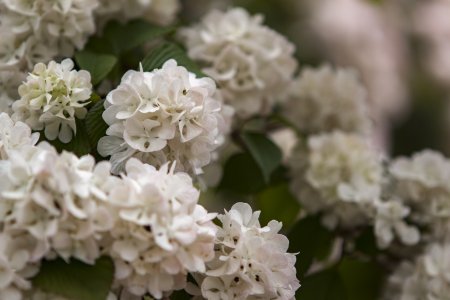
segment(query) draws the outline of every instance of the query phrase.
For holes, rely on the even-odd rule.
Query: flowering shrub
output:
[[[450,289],[447,261],[449,256],[448,231],[450,224],[450,160],[437,151],[425,150],[410,157],[392,158],[375,143],[378,129],[369,106],[369,94],[358,71],[325,63],[317,67],[304,66],[292,41],[265,24],[263,14],[253,14],[239,7],[210,11],[194,22],[176,22],[188,19],[189,9],[177,0],[35,0],[0,0],[0,299],[61,300],[215,299],[325,299],[353,300],[360,299],[447,299]],[[371,284],[372,278],[382,278],[385,284]],[[377,290],[368,297],[364,289]]]

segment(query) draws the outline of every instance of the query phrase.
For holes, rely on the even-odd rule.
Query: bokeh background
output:
[[[374,139],[381,151],[393,156],[408,155],[426,148],[435,149],[449,156],[450,152],[450,62],[450,1],[442,0],[269,0],[183,0],[183,22],[195,21],[212,8],[224,9],[229,6],[241,6],[253,13],[264,14],[266,24],[288,37],[297,47],[297,57],[301,66],[315,66],[325,63],[341,66],[352,67],[358,71],[370,95],[371,116],[376,128]]]

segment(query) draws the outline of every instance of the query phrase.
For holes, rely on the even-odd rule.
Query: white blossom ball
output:
[[[158,170],[152,166],[144,164],[136,159],[130,159],[126,166],[127,175],[122,175],[123,184],[113,187],[108,202],[117,207],[119,216],[119,220],[111,232],[112,242],[110,253],[115,262],[116,268],[115,276],[117,284],[124,287],[131,295],[142,296],[148,293],[159,299],[166,294],[185,287],[187,272],[206,272],[205,263],[214,257],[214,240],[216,233],[216,227],[212,222],[216,215],[210,214],[201,206],[197,204],[199,193],[193,186],[191,178],[185,173],[175,173],[173,167],[169,170],[169,164],[165,165]]]
[[[39,133],[32,133],[28,125],[19,121],[20,122],[15,122],[11,119],[9,115],[5,113],[0,113],[0,160],[4,160],[10,157],[8,153],[14,150],[18,150],[25,146],[33,146],[38,142],[39,138]]]
[[[87,112],[85,106],[89,103],[92,90],[91,77],[89,72],[83,70],[79,71],[73,70],[74,64],[71,59],[66,59],[59,63],[52,61],[47,65],[39,63],[35,66],[33,71],[29,74],[26,80],[19,88],[20,99],[13,104],[13,119],[22,121],[26,123],[35,131],[44,130],[45,137],[50,140],[54,140],[58,138],[62,143],[69,143],[76,131],[76,118],[83,119]]]
[[[328,227],[334,228],[339,225],[346,227],[366,223],[373,207],[375,202],[380,199],[383,180],[383,171],[381,157],[365,139],[358,135],[336,131],[331,133],[327,133],[310,137],[305,146],[299,145],[290,160],[290,164],[292,176],[291,189],[308,212],[313,213],[323,212],[325,216],[323,220]]]
[[[371,126],[370,116],[368,112],[368,105],[367,92],[358,79],[356,73],[350,69],[334,69],[328,65],[324,65],[318,68],[305,68],[297,79],[292,83],[289,93],[289,100],[283,104],[283,112],[290,122],[303,132],[310,134],[315,134],[337,130],[353,133],[367,133]]]
[[[177,161],[177,169],[196,174],[201,173],[201,168],[210,163],[212,154],[224,141],[230,127],[232,111],[230,107],[223,105],[213,81],[209,78],[198,78],[183,67],[177,65],[174,60],[168,60],[163,67],[152,72],[134,71],[129,71],[124,75],[120,84],[117,88],[108,94],[105,103],[106,110],[103,114],[103,118],[109,126],[106,137],[101,138],[98,145],[98,152],[105,157],[111,155],[112,170],[114,174],[122,171],[127,160],[131,157],[135,157],[146,163],[156,166],[161,166],[170,161]]]
[[[263,20],[261,15],[252,16],[242,8],[234,8],[224,12],[213,10],[203,18],[199,24],[183,29],[180,34],[186,45],[190,57],[202,64],[204,72],[215,80],[223,92],[226,102],[235,108],[237,115],[244,118],[257,114],[266,114],[272,109],[273,105],[284,98],[284,93],[288,86],[297,67],[297,63],[293,56],[295,48],[286,38],[262,24]]]
[[[287,253],[289,242],[285,236],[278,233],[281,228],[281,223],[272,220],[266,227],[261,227],[258,220],[260,212],[253,212],[250,206],[245,203],[236,203],[226,214],[217,216],[222,224],[217,234],[215,247],[216,251],[215,259],[209,263],[206,273],[197,277],[200,287],[202,296],[206,299],[294,299],[296,290],[301,286],[296,277],[295,263],[296,259],[294,254]]]
[[[413,262],[403,262],[389,279],[388,287],[386,288],[385,299],[412,300],[421,300],[425,299],[430,300],[447,299],[450,294],[450,244],[446,243],[442,244],[433,243],[427,247],[427,250]]]
[[[65,56],[71,56],[75,49],[82,49],[89,35],[95,32],[94,14],[93,13],[98,4],[98,1],[86,0],[60,0],[56,1],[44,0],[26,1],[28,0],[4,0],[2,4],[3,8],[2,17],[2,26],[8,28],[18,39],[15,43],[26,44],[28,39],[32,39],[36,38],[39,42],[41,48],[53,53]],[[31,66],[39,62],[48,62],[33,58],[30,51],[26,51],[24,55],[31,60]]]
[[[31,260],[38,261],[45,256],[50,257],[57,255],[67,260],[72,257],[92,264],[100,255],[100,237],[111,229],[114,224],[114,212],[105,204],[112,186],[116,186],[119,179],[109,174],[110,165],[105,162],[96,165],[93,157],[89,156],[77,157],[71,153],[65,152],[58,154],[55,149],[46,143],[42,143],[37,146],[25,146],[18,150],[9,152],[9,160],[1,161],[0,175],[2,179],[0,183],[0,223],[3,231],[22,232],[34,241]]]
[[[448,236],[448,230],[450,227],[450,160],[440,153],[429,150],[425,150],[415,154],[411,158],[403,157],[398,158],[391,163],[390,168],[390,173],[392,177],[393,187],[393,192],[405,203],[412,208],[412,216],[415,221],[421,224],[429,226],[433,234],[437,237],[441,237]]]

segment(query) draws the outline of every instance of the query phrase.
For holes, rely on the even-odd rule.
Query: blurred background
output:
[[[297,47],[297,56],[301,67],[319,65],[327,62],[337,66],[352,67],[358,71],[370,95],[371,116],[376,127],[375,140],[380,149],[393,156],[408,155],[426,148],[438,150],[450,156],[450,59],[450,1],[445,0],[246,0],[183,0],[183,22],[197,21],[203,14],[213,8],[224,9],[229,6],[241,6],[253,13],[264,14],[266,24],[289,38]]]

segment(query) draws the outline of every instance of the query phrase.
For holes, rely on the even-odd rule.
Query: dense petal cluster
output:
[[[108,20],[113,19],[123,21],[125,21],[137,18],[143,18],[151,22],[163,25],[166,25],[172,22],[175,18],[180,6],[179,0],[117,0],[113,1],[109,0],[99,0],[99,5],[95,12],[99,23],[104,23]]]
[[[28,76],[26,80],[19,88],[19,94],[21,98],[13,104],[13,119],[22,121],[26,123],[34,130],[44,130],[46,138],[53,141],[57,138],[64,143],[68,143],[76,131],[76,118],[83,119],[87,112],[85,107],[89,102],[92,91],[91,77],[89,72],[83,70],[79,71],[73,70],[74,64],[71,59],[66,59],[59,63],[52,61],[47,65],[39,63],[35,66],[33,71]]]
[[[0,68],[15,67],[24,70],[31,68],[35,64],[41,62],[47,62],[57,55],[71,56],[75,48],[80,49],[84,46],[88,36],[94,33],[95,29],[94,15],[93,13],[98,4],[98,1],[84,0],[60,0],[56,1],[44,0],[29,1],[23,0],[2,0],[0,4],[0,10],[2,15],[0,27],[1,36],[0,43],[0,57]]]
[[[380,198],[383,178],[383,170],[381,160],[378,154],[374,151],[366,140],[357,135],[336,131],[332,133],[313,136],[308,139],[306,149],[301,146],[296,151],[291,160],[292,174],[293,180],[291,186],[293,191],[307,210],[312,213],[323,212],[327,215],[326,221],[330,227],[335,227],[339,224],[345,226],[353,226],[359,223],[364,223],[367,214],[364,212],[367,206],[371,205]]]
[[[207,299],[294,299],[296,290],[301,286],[296,277],[295,264],[296,258],[294,254],[287,253],[289,242],[285,236],[278,233],[281,228],[281,223],[272,220],[266,227],[261,227],[259,223],[259,212],[252,212],[250,205],[243,203],[236,203],[226,214],[217,216],[222,224],[217,234],[215,259],[208,264],[208,269],[205,275],[198,277],[202,296]]]
[[[187,272],[206,272],[205,263],[214,257],[214,240],[216,233],[216,228],[212,221],[216,214],[208,214],[204,208],[197,204],[199,193],[193,186],[191,178],[186,173],[174,173],[174,166],[169,170],[169,164],[164,165],[159,171],[149,165],[145,165],[136,159],[130,159],[126,166],[127,176],[123,176],[123,184],[112,189],[109,201],[118,208],[118,222],[110,234],[113,240],[110,253],[116,264],[116,280],[128,290],[133,295],[142,296],[148,293],[159,299],[164,293],[183,288],[186,282]]]
[[[412,218],[421,225],[429,225],[435,235],[438,237],[448,236],[447,232],[450,225],[450,160],[446,158],[440,153],[429,150],[425,150],[412,156],[411,158],[402,157],[393,161],[390,166],[390,173],[393,179],[393,191],[402,201],[412,208]]]
[[[340,130],[345,132],[366,133],[369,131],[371,125],[368,110],[368,102],[366,90],[359,81],[355,72],[349,69],[334,69],[327,64],[316,69],[308,68],[303,69],[301,74],[292,84],[289,94],[289,99],[284,105],[284,111],[285,115],[297,128],[306,133],[314,134],[336,130]]]
[[[163,67],[152,72],[134,71],[129,71],[124,75],[120,84],[116,89],[109,93],[105,102],[106,109],[103,115],[104,119],[109,126],[106,136],[99,141],[98,149],[100,154],[104,156],[110,156],[114,174],[122,171],[127,160],[132,156],[155,166],[161,166],[170,161],[177,161],[177,169],[196,174],[201,173],[201,168],[208,164],[211,160],[212,153],[223,143],[230,126],[231,108],[223,105],[213,81],[209,78],[198,78],[183,67],[177,65],[174,60],[168,60]]]
[[[431,244],[423,255],[419,256],[413,263],[409,262],[402,263],[390,278],[389,283],[385,295],[386,300],[394,299],[403,300],[417,300],[428,299],[426,300],[448,299],[450,292],[450,244]]]
[[[284,91],[290,82],[297,65],[293,55],[295,50],[294,46],[279,34],[262,24],[263,20],[262,15],[252,16],[242,8],[234,8],[225,12],[213,11],[204,17],[201,23],[181,31],[181,35],[187,47],[190,57],[200,62],[204,67],[204,72],[216,81],[223,92],[225,101],[234,107],[238,116],[243,117],[261,113],[267,113],[275,103],[283,98]]]
[[[5,113],[0,113],[0,160],[4,160],[8,158],[11,151],[18,150],[26,146],[33,146],[38,142],[39,138],[39,133],[32,133],[30,128],[24,123],[20,122],[15,122]]]

